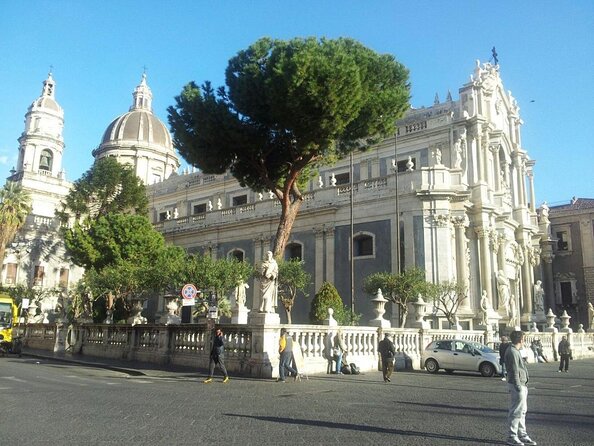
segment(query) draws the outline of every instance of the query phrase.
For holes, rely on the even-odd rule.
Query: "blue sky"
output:
[[[107,125],[131,106],[133,88],[139,83],[145,65],[153,96],[153,111],[166,123],[166,110],[187,81],[209,81],[221,86],[228,59],[262,36],[285,39],[299,36],[352,37],[380,53],[390,53],[411,70],[412,106],[431,106],[436,92],[443,101],[449,89],[457,100],[459,87],[468,80],[476,60],[489,61],[491,47],[496,46],[504,85],[517,98],[524,123],[522,130],[523,146],[535,162],[536,203],[566,203],[572,196],[594,198],[594,127],[590,113],[594,99],[594,2],[590,0],[555,1],[408,1],[302,0],[296,1],[174,0],[16,1],[0,0],[0,183],[4,181],[15,162],[27,106],[38,96],[51,65],[56,83],[56,98],[65,111],[65,168],[68,180],[75,180],[92,165],[91,151],[97,146]]]

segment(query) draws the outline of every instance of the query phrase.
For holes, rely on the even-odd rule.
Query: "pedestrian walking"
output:
[[[394,369],[394,360],[396,351],[393,343],[390,339],[388,333],[385,333],[385,336],[383,340],[379,342],[378,346],[378,350],[380,354],[382,362],[382,371],[384,382],[391,382],[390,378],[392,373]]]
[[[528,445],[533,446],[538,444],[530,438],[526,430],[527,397],[528,393],[527,383],[529,378],[528,371],[521,355],[520,350],[523,346],[524,339],[522,331],[514,331],[510,334],[511,346],[507,348],[504,359],[507,371],[508,390],[510,394],[510,407],[507,420],[509,430],[508,439],[506,444],[518,446]]]
[[[279,363],[279,377],[276,382],[286,382],[286,373],[288,372],[293,375],[295,380],[301,379],[297,370],[290,365],[293,361],[293,339],[287,332],[286,328],[282,328],[280,333],[279,346],[279,352],[280,356]]]
[[[224,376],[223,383],[229,383],[229,377],[226,368],[224,364],[224,340],[222,330],[218,328],[215,330],[215,334],[213,338],[210,354],[209,370],[209,374],[207,378],[202,382],[207,383],[211,383],[213,380],[215,366],[218,366],[220,370]]]
[[[560,356],[560,363],[558,372],[562,372],[568,373],[569,362],[571,358],[572,353],[571,349],[571,345],[567,339],[567,336],[563,336],[558,346],[558,352]]]
[[[501,342],[499,346],[499,362],[501,366],[502,372],[502,376],[501,380],[506,382],[507,375],[507,371],[504,358],[505,358],[505,353],[511,344],[510,345],[509,339],[506,335],[501,337]]]

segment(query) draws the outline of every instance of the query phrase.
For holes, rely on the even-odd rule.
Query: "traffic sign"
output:
[[[181,291],[181,295],[183,299],[194,299],[198,293],[198,291],[195,285],[191,284],[188,284],[184,285]]]

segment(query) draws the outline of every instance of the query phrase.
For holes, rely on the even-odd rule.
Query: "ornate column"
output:
[[[324,281],[324,269],[325,271],[324,262],[324,225],[312,228],[315,235],[315,260],[314,283],[315,289],[318,290],[321,286]]]
[[[548,244],[546,244],[541,255],[541,258],[543,262],[543,274],[545,294],[545,312],[548,308],[550,310],[555,308],[554,293],[554,285],[552,263],[554,256],[551,246]]]
[[[490,230],[485,228],[477,228],[476,231],[479,241],[478,248],[479,246],[480,274],[481,274],[480,283],[481,288],[487,292],[487,296],[492,307],[493,302],[492,281],[492,273],[489,244]]]
[[[523,311],[522,320],[526,322],[530,322],[530,317],[532,313],[533,305],[532,306],[533,294],[533,270],[531,260],[532,254],[530,246],[525,245],[521,248],[524,250],[524,261],[522,265],[522,286],[523,290],[522,295],[523,299],[522,306]]]
[[[491,150],[493,155],[494,161],[494,171],[495,179],[494,177],[495,186],[495,190],[498,191],[502,189],[501,167],[499,153],[502,147],[498,144],[493,146]]]
[[[324,252],[325,256],[325,281],[332,283],[334,282],[334,273],[335,251],[335,245],[334,241],[335,227],[326,227],[324,240],[325,248]]]
[[[461,216],[457,216],[450,218],[455,229],[455,242],[456,264],[456,272],[457,282],[465,287],[466,290],[469,291],[469,274],[466,256],[467,244],[468,244],[465,233],[466,229],[469,225],[469,221],[466,215]],[[460,310],[470,310],[470,302],[468,296],[460,303]]]
[[[536,208],[535,204],[536,200],[535,195],[534,182],[533,173],[531,169],[528,173],[530,192],[530,211],[532,212],[536,212]]]

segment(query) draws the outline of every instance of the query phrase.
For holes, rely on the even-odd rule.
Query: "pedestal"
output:
[[[242,307],[240,308],[236,307],[232,309],[232,314],[231,323],[234,324],[247,324],[248,322],[248,316],[250,312],[246,307]]]
[[[278,366],[279,356],[278,352],[280,333],[280,316],[276,313],[258,313],[251,311],[248,317],[248,322],[252,327],[251,356],[245,367],[247,368],[246,373],[252,376],[257,376],[261,378],[272,378],[278,376]]]

